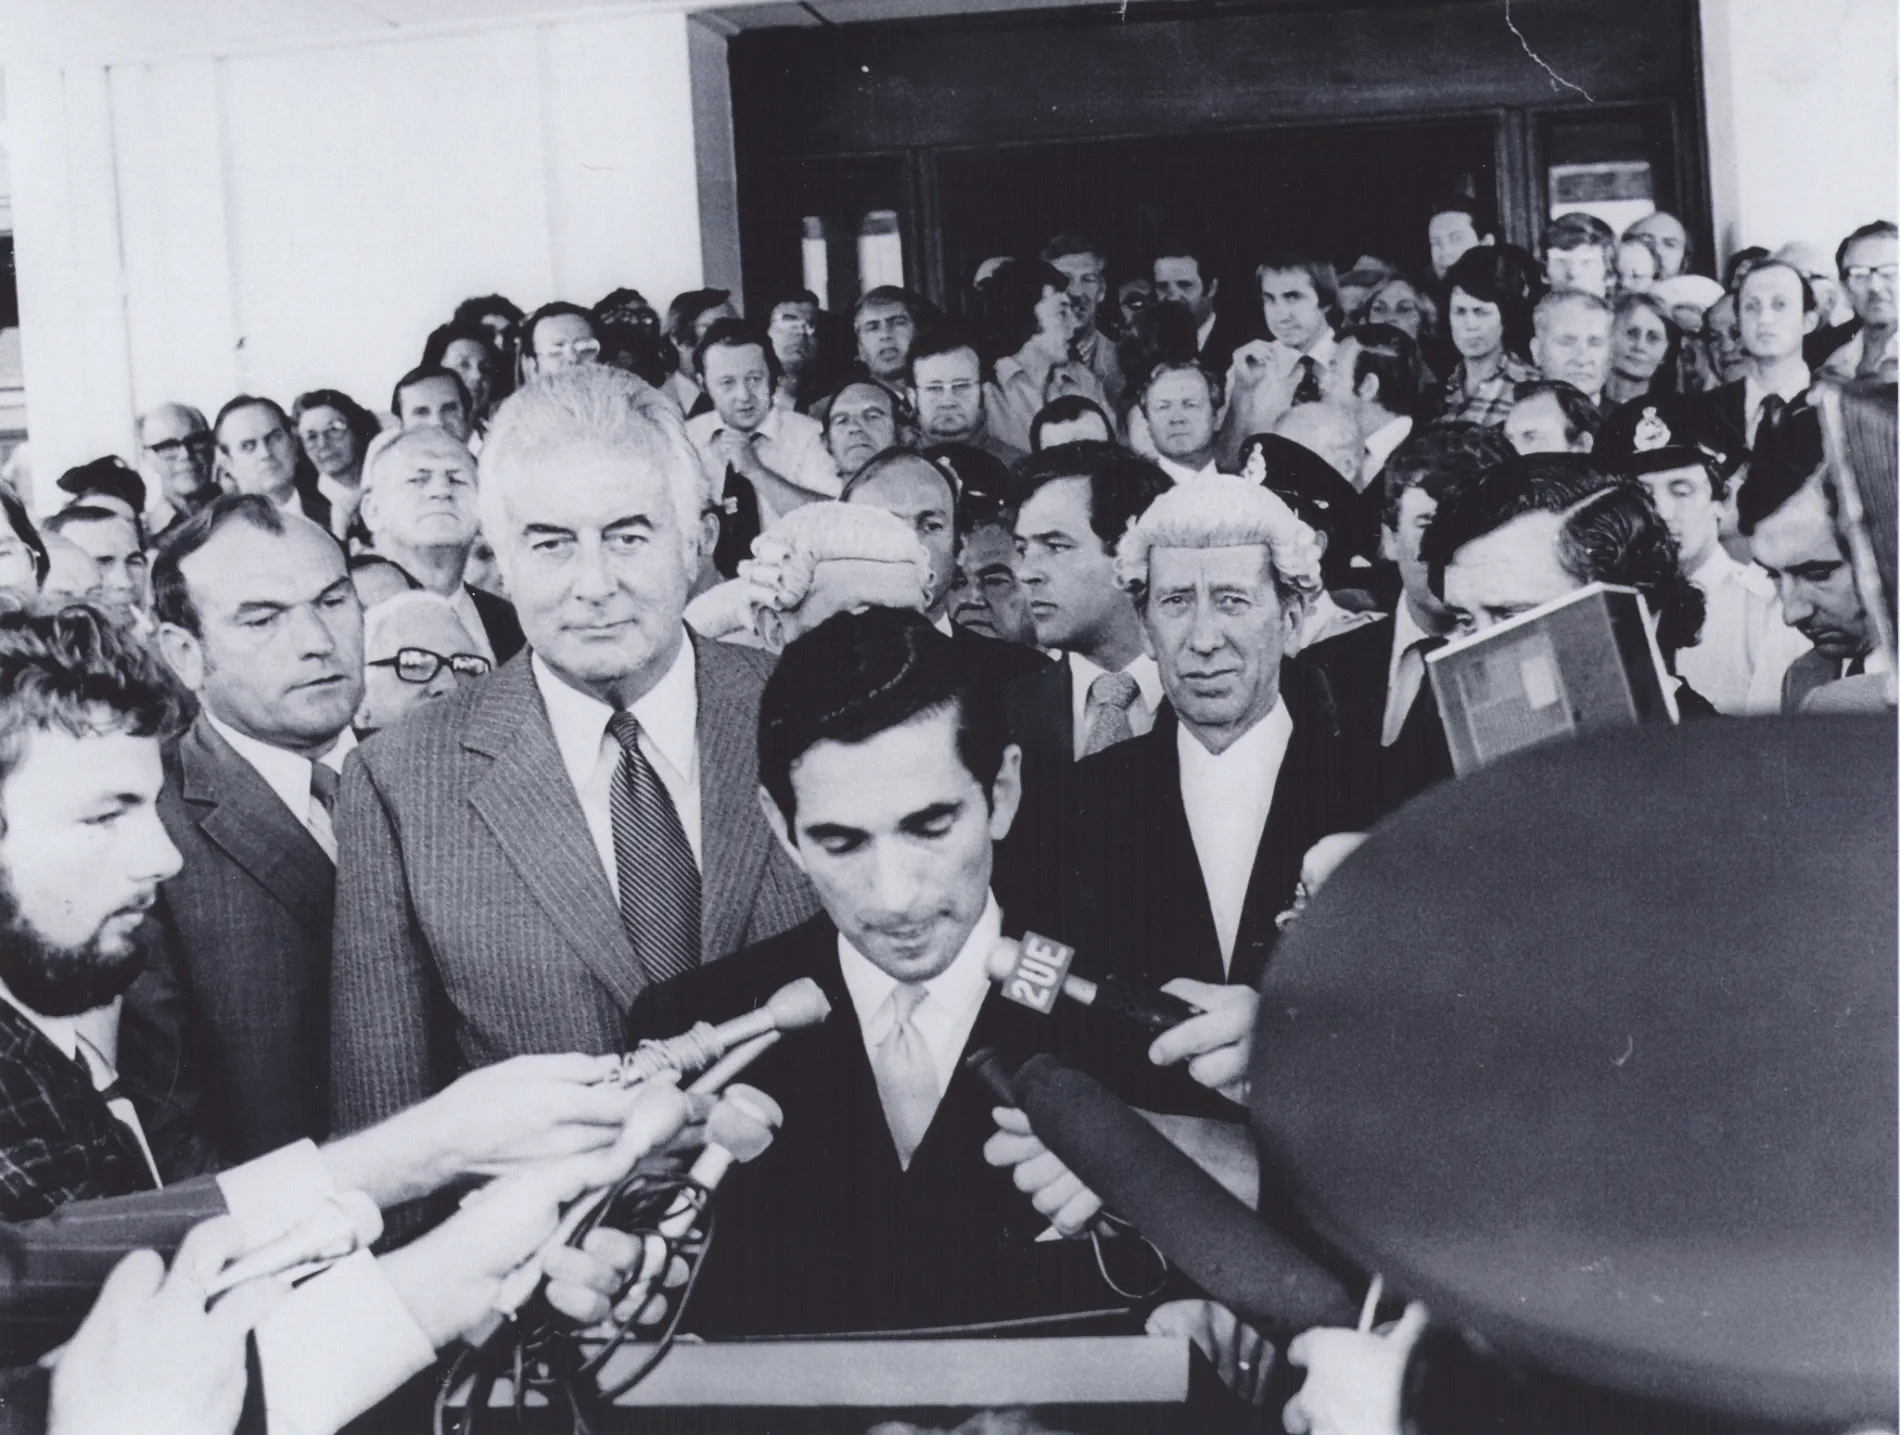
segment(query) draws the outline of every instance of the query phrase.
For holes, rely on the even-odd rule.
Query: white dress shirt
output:
[[[537,652],[531,659],[532,670],[565,768],[579,800],[587,826],[616,900],[619,894],[611,812],[612,786],[623,755],[619,743],[607,730],[615,710],[597,698],[571,686],[554,673]],[[667,672],[630,710],[640,726],[640,746],[671,798],[696,862],[703,869],[697,728],[696,661],[691,640],[683,636],[677,657]]]
[[[1361,491],[1380,475],[1390,454],[1411,435],[1414,420],[1406,415],[1394,419],[1365,438],[1359,486]]]
[[[1807,390],[1811,382],[1811,373],[1805,365],[1800,365],[1796,371],[1799,376],[1785,379],[1771,388],[1761,384],[1752,372],[1744,376],[1744,404],[1745,440],[1748,447],[1753,449],[1761,418],[1761,406],[1766,397],[1773,395],[1790,402]]]
[[[814,418],[773,406],[754,432],[753,446],[761,462],[787,483],[819,498],[836,498],[842,493],[842,482],[835,463],[825,445],[823,428]],[[715,495],[724,489],[727,463],[714,446],[714,437],[730,426],[713,410],[688,421],[687,429]],[[761,528],[768,528],[784,514],[765,493],[759,495]]]
[[[319,475],[317,482],[318,491],[331,505],[331,532],[340,539],[346,534],[358,510],[362,494],[358,487],[345,484],[326,475]]]
[[[1157,710],[1164,696],[1157,664],[1151,656],[1144,653],[1135,658],[1122,670],[1135,680],[1140,693],[1127,710],[1131,734],[1138,737],[1152,730]],[[1087,704],[1089,690],[1096,678],[1103,676],[1107,671],[1076,652],[1071,651],[1066,654],[1071,676],[1073,753],[1077,761],[1083,757],[1089,731]]]
[[[1199,469],[1191,468],[1165,456],[1157,453],[1155,459],[1158,466],[1177,484],[1213,475],[1219,472],[1215,462],[1211,459]]]
[[[990,894],[983,912],[950,965],[943,972],[923,983],[927,996],[912,1013],[912,1023],[928,1049],[938,1077],[939,1102],[957,1071],[971,1030],[991,985],[986,960],[1001,933],[1001,911],[996,899]],[[894,1027],[897,980],[861,954],[840,934],[837,942],[841,972],[861,1029],[867,1055],[874,1053]]]
[[[492,667],[497,664],[497,658],[489,639],[474,599],[466,584],[458,584],[452,597],[448,600],[474,644],[474,652],[488,659]]]
[[[213,728],[259,775],[333,860],[337,857],[336,841],[330,816],[316,800],[311,787],[310,759],[244,735],[219,719],[206,708],[205,715]],[[345,760],[358,743],[353,731],[346,727],[330,749],[315,761],[340,774]]]
[[[1418,684],[1403,693],[1399,689],[1399,676],[1403,656],[1414,644],[1431,636],[1417,623],[1408,601],[1402,598],[1394,613],[1393,642],[1388,664],[1388,676],[1382,733],[1394,731],[1403,724],[1425,681],[1422,675]]]
[[[1303,357],[1311,357],[1321,371],[1331,363],[1337,348],[1336,335],[1329,329],[1323,331],[1317,340],[1306,350],[1297,349],[1276,338],[1268,341],[1265,346],[1267,360],[1273,372],[1283,381],[1291,375]]]
[[[1184,724],[1176,730],[1182,800],[1219,940],[1224,970],[1230,968],[1246,894],[1294,724],[1283,696],[1272,710],[1220,755],[1209,752]]]
[[[1677,652],[1676,673],[1724,715],[1773,714],[1780,711],[1782,680],[1790,664],[1811,646],[1805,638],[1785,624],[1773,581],[1760,567],[1739,563],[1718,545],[1689,579],[1707,599],[1707,612],[1698,643]]]
[[[1198,354],[1205,350],[1217,322],[1217,313],[1211,309],[1208,316],[1197,325],[1196,336],[1196,353]]]

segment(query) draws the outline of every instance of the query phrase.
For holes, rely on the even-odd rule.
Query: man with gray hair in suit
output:
[[[360,1128],[439,1088],[454,1072],[530,1051],[618,1051],[628,1008],[643,988],[797,925],[817,910],[810,886],[773,845],[756,801],[756,714],[770,656],[692,638],[681,618],[701,561],[710,491],[679,416],[650,386],[612,366],[584,365],[538,378],[513,395],[491,420],[480,464],[482,517],[530,647],[496,672],[372,739],[346,774],[338,821],[341,850],[332,1009],[333,1113],[339,1130]]]

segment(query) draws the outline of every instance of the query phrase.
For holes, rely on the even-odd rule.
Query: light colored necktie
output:
[[[1138,682],[1126,672],[1102,673],[1091,682],[1087,698],[1089,716],[1082,755],[1087,756],[1134,737],[1129,711],[1140,694]]]
[[[872,1066],[889,1129],[902,1166],[906,1171],[932,1120],[941,1095],[937,1072],[927,1044],[912,1020],[918,1007],[928,996],[927,988],[918,983],[899,983],[888,1000],[893,1010],[893,1024],[872,1052]]]
[[[95,1090],[100,1094],[112,1115],[127,1128],[144,1158],[157,1188],[163,1184],[134,1106],[130,1099],[123,1094],[113,1062],[95,1043],[82,1033],[75,1033],[78,1053],[88,1072]]]
[[[320,762],[311,762],[311,798],[305,824],[315,839],[334,863],[337,859],[338,849],[333,823],[333,817],[339,786],[339,775],[331,768]]]
[[[1444,645],[1444,639],[1429,636],[1415,640],[1402,652],[1392,688],[1388,694],[1381,740],[1383,746],[1390,747],[1397,742],[1424,681],[1426,669],[1426,654]]]

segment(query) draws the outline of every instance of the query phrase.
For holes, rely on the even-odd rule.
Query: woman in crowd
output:
[[[1619,293],[1648,293],[1661,276],[1662,264],[1660,252],[1654,240],[1647,234],[1626,234],[1619,242],[1616,254],[1616,288]]]
[[[291,416],[305,460],[317,471],[319,488],[331,502],[333,530],[340,536],[347,532],[355,514],[363,463],[369,445],[382,429],[377,417],[338,390],[320,389],[301,394],[293,404]]]
[[[485,325],[452,321],[433,330],[425,344],[421,360],[422,366],[446,368],[460,376],[470,398],[470,418],[475,432],[482,433],[500,395],[497,391],[497,380],[505,365]]]
[[[1604,390],[1605,402],[1623,404],[1650,395],[1675,392],[1681,334],[1664,304],[1651,293],[1626,291],[1614,301],[1611,340],[1611,364]]]
[[[1510,248],[1480,245],[1467,251],[1447,272],[1445,282],[1450,340],[1459,358],[1442,387],[1440,418],[1500,426],[1515,399],[1516,384],[1538,377],[1527,357],[1531,331],[1531,311],[1538,296],[1529,269]]]

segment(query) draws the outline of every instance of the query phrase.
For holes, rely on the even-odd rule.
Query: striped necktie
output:
[[[609,720],[608,729],[623,751],[612,789],[610,807],[621,918],[649,983],[658,983],[697,967],[701,957],[701,875],[674,803],[640,745],[640,725],[630,712],[620,711]]]

